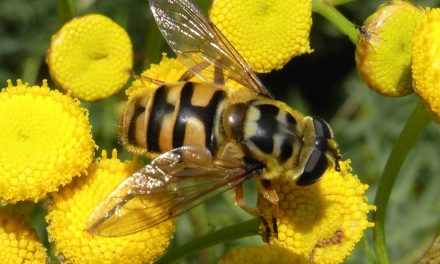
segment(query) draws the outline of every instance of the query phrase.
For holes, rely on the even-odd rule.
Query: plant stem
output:
[[[188,214],[193,229],[194,239],[198,239],[210,231],[209,226],[209,217],[206,211],[205,204],[201,204],[189,211]],[[212,260],[213,255],[210,249],[205,249],[197,252],[198,263],[213,263],[213,258]]]
[[[375,203],[377,210],[374,215],[375,224],[374,231],[375,249],[378,263],[383,264],[388,264],[390,261],[386,245],[385,232],[385,221],[386,211],[390,195],[394,184],[400,169],[407,155],[431,120],[430,115],[425,110],[423,104],[419,101],[394,145],[385,167],[378,185],[378,189],[376,195]]]
[[[159,63],[162,58],[162,49],[165,43],[161,34],[151,14],[148,20],[148,24],[146,40],[145,49],[145,59],[143,62],[142,69],[149,68],[152,63]],[[168,54],[167,53],[168,57],[173,57],[173,54]]]
[[[355,27],[353,23],[351,22],[343,15],[332,5],[331,5],[325,1],[321,0],[312,0],[313,11],[320,14],[334,25],[344,34],[349,37],[349,39],[356,45],[358,37],[358,32]]]
[[[170,263],[178,260],[186,256],[194,253],[202,249],[221,243],[245,237],[252,236],[257,234],[259,229],[259,219],[253,219],[235,225],[223,228],[209,233],[204,236],[177,247],[169,249],[155,264],[161,264]]]
[[[75,14],[74,5],[74,0],[57,0],[56,3],[57,3],[57,7],[58,17],[60,25],[62,25],[73,18]]]
[[[346,4],[347,3],[355,1],[353,0],[332,0],[331,2],[333,5],[334,6]]]

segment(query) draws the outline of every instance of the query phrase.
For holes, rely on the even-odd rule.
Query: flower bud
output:
[[[356,46],[356,64],[361,77],[366,84],[373,90],[384,96],[403,96],[413,92],[412,85],[411,64],[412,38],[418,22],[422,17],[424,13],[423,9],[417,7],[406,1],[391,1],[390,3],[382,6],[373,14],[367,18],[363,26],[359,27],[360,31],[358,42]]]

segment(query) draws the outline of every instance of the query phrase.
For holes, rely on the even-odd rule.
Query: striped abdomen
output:
[[[146,151],[157,153],[161,153],[185,145],[200,145],[205,146],[212,151],[215,151],[216,145],[214,133],[214,126],[219,117],[221,109],[220,105],[225,97],[224,91],[208,85],[188,82],[171,85],[163,85],[159,87],[151,93],[144,96],[133,99],[129,104],[122,118],[121,127],[121,136],[124,143],[131,150],[142,153]]]

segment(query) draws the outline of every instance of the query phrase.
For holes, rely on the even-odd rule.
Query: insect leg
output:
[[[199,73],[209,66],[210,66],[210,63],[208,61],[204,61],[200,63],[195,65],[195,66],[186,71],[179,79],[179,81],[187,81],[192,78]]]
[[[165,82],[155,79],[152,78],[144,75],[141,75],[140,77],[141,81],[144,80],[151,83],[159,85],[164,85],[165,83]]]
[[[264,227],[264,240],[265,242],[269,242],[272,232],[269,223],[264,216],[255,209],[251,207],[246,205],[243,198],[244,197],[243,192],[243,183],[239,183],[235,188],[235,192],[236,204],[245,211],[252,215],[253,215],[259,218]]]
[[[272,204],[278,204],[279,200],[278,196],[270,181],[268,180],[263,179],[261,180],[260,181],[260,186],[262,187],[260,191],[262,192],[264,198],[267,200]]]
[[[133,69],[130,69],[129,71],[131,75],[134,79],[140,79],[142,82],[143,80],[145,81],[159,85],[162,85],[166,83],[159,80],[146,76],[142,75],[140,76],[135,73]]]
[[[263,223],[265,231],[264,240],[263,238],[264,242],[269,243],[272,232],[271,231],[270,226],[268,222],[264,217],[265,216],[261,215],[260,216],[259,218],[262,223]]]
[[[257,209],[251,207],[245,204],[243,197],[244,197],[243,190],[243,183],[239,183],[235,188],[235,203],[242,209],[252,215],[256,217],[260,217],[261,216]]]
[[[279,209],[278,205],[279,199],[275,189],[274,188],[272,184],[269,180],[266,180],[262,179],[264,180],[260,180],[261,190],[262,193],[264,198],[270,202],[272,206],[272,223],[273,233],[275,237],[278,237],[278,229],[277,220],[279,213]]]
[[[224,77],[223,68],[221,63],[220,63],[217,59],[215,63],[214,76],[214,80],[215,84],[220,85],[224,85],[225,82]]]

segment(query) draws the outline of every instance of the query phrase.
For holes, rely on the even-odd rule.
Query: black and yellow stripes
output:
[[[244,137],[247,148],[258,156],[258,153],[276,158],[279,162],[284,162],[292,157],[295,145],[298,138],[295,134],[297,122],[292,115],[275,105],[269,100],[255,100],[250,102],[247,112],[246,119],[246,123],[244,129]]]
[[[219,158],[231,158],[221,155],[235,155],[242,158],[244,163],[251,160],[260,162],[266,166],[264,177],[270,178],[284,170],[297,180],[298,185],[308,185],[319,179],[330,165],[334,164],[337,170],[340,157],[330,126],[322,119],[301,116],[290,109],[285,105],[273,100],[258,96],[252,97],[244,96],[239,100],[230,97],[235,94],[216,86],[204,83],[181,82],[179,83],[162,85],[146,94],[133,99],[129,103],[124,113],[121,124],[121,140],[128,149],[136,153],[154,156],[186,145],[194,145],[203,146],[210,150],[213,156]]]
[[[147,148],[151,151],[156,152],[160,152],[159,138],[161,132],[162,122],[171,114],[175,111],[175,105],[168,103],[167,100],[168,90],[166,86],[160,86],[156,91],[152,99],[152,105],[149,118],[148,119],[148,124],[146,132],[147,136]]]
[[[160,86],[150,94],[135,99],[130,102],[122,121],[122,132],[131,148],[144,148],[147,152],[160,153],[186,145],[202,145],[214,152],[216,148],[216,141],[213,130],[216,120],[217,112],[220,111],[219,105],[225,97],[225,91],[205,84],[197,84],[188,82],[178,84],[166,85]]]
[[[194,93],[194,89],[207,89],[193,84],[188,81],[182,89],[180,96],[180,105],[176,113],[176,119],[173,134],[173,147],[176,148],[185,145],[191,144],[190,140],[184,140],[192,137],[195,133],[199,137],[204,137],[204,146],[205,146],[212,151],[215,149],[215,139],[213,129],[215,119],[215,115],[218,109],[218,106],[221,100],[226,96],[223,90],[217,90],[212,93],[210,98],[206,101],[206,105],[193,105],[192,100]],[[202,131],[197,130],[198,125],[201,125]],[[201,124],[194,124],[198,122]]]

